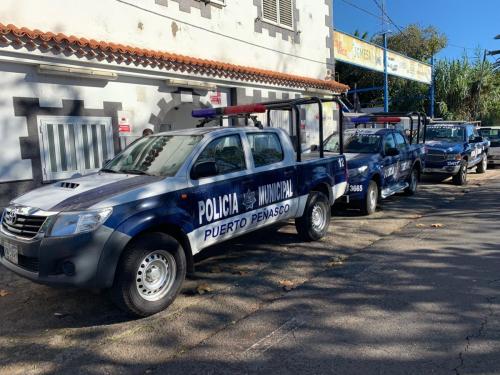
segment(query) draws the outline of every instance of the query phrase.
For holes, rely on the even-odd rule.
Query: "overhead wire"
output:
[[[362,7],[347,0],[341,0],[342,2],[367,14],[381,21],[384,21],[384,18]],[[403,32],[402,29],[404,26],[397,25],[390,17],[387,13],[387,12],[384,11],[384,13],[392,25],[396,27],[399,31],[401,33]],[[474,50],[477,48],[471,47],[466,47],[451,43],[446,44],[451,47],[469,50]],[[382,6],[380,4],[377,0],[373,0],[377,6],[378,8],[382,10]]]

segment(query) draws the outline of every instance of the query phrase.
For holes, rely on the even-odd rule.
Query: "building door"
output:
[[[111,118],[107,117],[45,116],[40,116],[38,120],[40,147],[43,177],[44,182],[69,178],[77,174],[87,174],[99,170],[104,161],[111,159],[114,155],[113,144],[113,136]]]

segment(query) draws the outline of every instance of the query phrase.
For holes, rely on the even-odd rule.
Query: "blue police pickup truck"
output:
[[[494,126],[490,127],[479,128],[479,132],[481,136],[490,141],[490,145],[488,149],[488,165],[495,166],[500,164],[500,126]]]
[[[482,137],[479,133],[477,128],[474,124],[466,123],[460,123],[444,122],[427,124],[424,137],[426,148],[425,165],[424,174],[436,174],[442,176],[452,176],[453,182],[457,185],[467,185],[467,174],[469,169],[476,168],[477,173],[486,173],[489,147],[490,142]]]
[[[204,127],[160,133],[139,139],[110,161],[99,173],[54,183],[27,193],[13,200],[2,214],[0,236],[0,263],[11,271],[39,283],[87,288],[110,288],[112,298],[119,307],[136,316],[146,316],[164,309],[174,300],[188,272],[193,269],[193,255],[207,247],[280,221],[295,219],[299,235],[306,240],[317,240],[324,236],[329,226],[331,206],[345,192],[347,175],[344,155],[325,153],[322,158],[311,155],[298,162],[289,136],[281,129],[244,126],[240,127]],[[234,113],[238,113],[238,108],[228,107]]]
[[[345,197],[349,204],[360,209],[364,215],[368,215],[374,213],[380,200],[402,191],[411,196],[416,193],[420,174],[423,168],[423,160],[424,148],[422,144],[411,145],[404,134],[400,130],[393,128],[360,128],[344,130],[344,152],[347,160],[348,168],[349,182]],[[335,151],[338,147],[338,136],[332,136],[325,141],[325,151]]]

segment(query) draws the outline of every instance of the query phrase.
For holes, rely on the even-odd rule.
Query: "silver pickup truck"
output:
[[[479,128],[480,135],[490,140],[490,144],[488,156],[487,160],[488,164],[492,166],[496,165],[500,165],[500,126],[494,126],[490,127]]]

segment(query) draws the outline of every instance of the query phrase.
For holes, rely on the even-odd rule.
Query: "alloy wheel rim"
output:
[[[371,189],[369,193],[369,198],[370,206],[371,210],[374,210],[376,207],[377,198],[377,194],[375,190],[376,189]]]
[[[311,220],[313,229],[317,232],[321,232],[324,228],[326,224],[326,212],[323,206],[319,204],[315,204],[312,210],[312,215],[311,213],[312,218]]]
[[[149,253],[140,263],[136,272],[136,289],[140,296],[145,300],[153,302],[162,299],[170,290],[175,280],[176,274],[176,261],[172,254],[163,250],[156,250],[156,251]]]
[[[411,183],[411,189],[412,191],[416,191],[417,185],[417,181],[416,172],[412,172]]]

